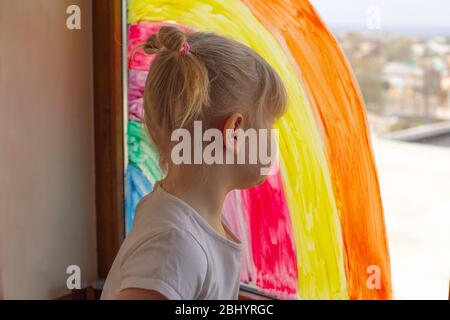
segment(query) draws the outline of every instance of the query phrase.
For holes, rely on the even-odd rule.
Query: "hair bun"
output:
[[[186,34],[180,30],[176,27],[170,26],[164,26],[160,28],[158,34],[154,33],[147,41],[144,47],[144,51],[149,54],[157,53],[159,51],[164,48],[175,52],[179,52],[181,51],[186,40]]]

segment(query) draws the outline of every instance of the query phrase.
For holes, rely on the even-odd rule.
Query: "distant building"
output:
[[[409,92],[409,90],[418,90],[423,87],[423,81],[424,73],[423,69],[418,67],[399,62],[390,62],[385,65],[383,71],[383,81],[385,82],[388,89],[388,93],[392,96],[396,96],[400,97]]]

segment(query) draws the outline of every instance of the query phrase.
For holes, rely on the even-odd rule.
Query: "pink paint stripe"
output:
[[[142,121],[144,113],[143,108],[143,100],[145,84],[148,75],[148,71],[137,70],[131,69],[133,70],[129,70],[129,76],[128,99],[128,105],[129,119],[137,121]]]
[[[241,239],[243,251],[241,265],[241,281],[262,289],[269,294],[285,299],[297,299],[297,269],[292,227],[280,175],[278,174],[267,179],[262,185],[248,190],[231,192],[226,199],[223,212],[234,233]]]
[[[248,215],[248,220],[252,222],[249,226],[250,242],[256,276],[255,283],[259,288],[264,288],[269,294],[273,294],[281,298],[289,299],[298,298],[297,291],[297,265],[292,226],[289,211],[282,184],[280,173],[275,175],[269,176],[264,183],[256,187],[246,190],[241,191],[243,206]]]
[[[249,244],[249,228],[248,213],[243,209],[242,204],[241,193],[237,190],[229,193],[224,204],[223,213],[228,223],[235,234],[241,240],[242,244],[241,273],[241,281],[244,283],[251,283],[256,276],[255,271],[255,267],[253,261],[253,256],[251,248]]]

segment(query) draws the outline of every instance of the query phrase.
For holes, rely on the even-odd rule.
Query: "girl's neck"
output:
[[[224,234],[221,217],[222,210],[225,198],[229,190],[225,186],[224,180],[220,173],[212,174],[213,170],[207,173],[202,171],[203,168],[191,166],[177,166],[171,168],[165,179],[161,183],[161,187],[168,192],[179,198],[187,203],[219,233]],[[209,178],[203,180],[204,175]]]

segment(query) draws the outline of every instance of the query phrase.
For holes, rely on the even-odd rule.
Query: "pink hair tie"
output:
[[[190,49],[191,49],[189,44],[186,40],[183,44],[182,48],[181,48],[180,52],[185,55],[189,53]]]

